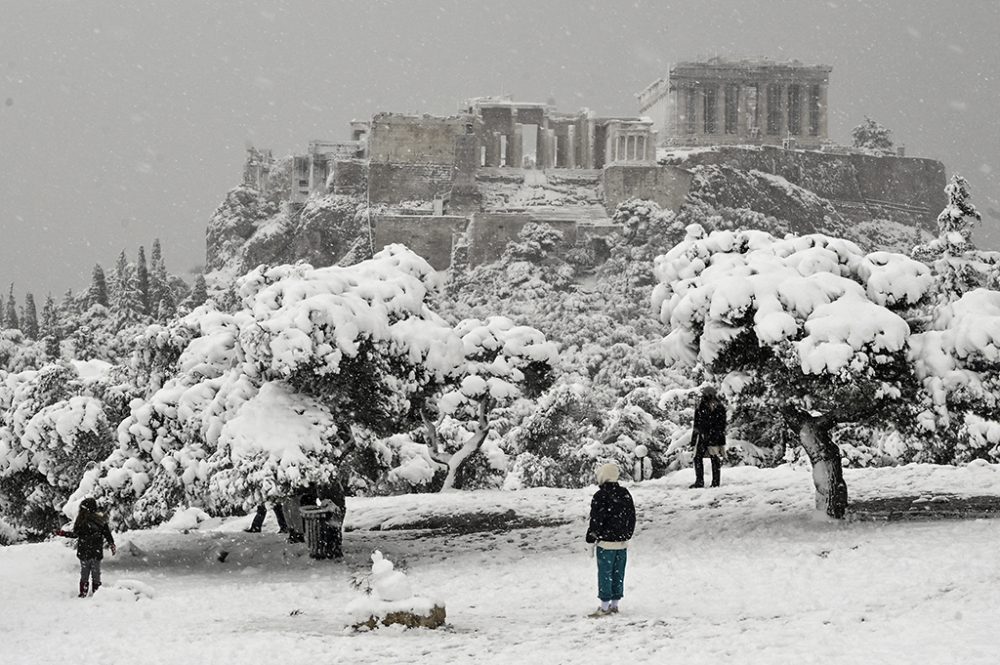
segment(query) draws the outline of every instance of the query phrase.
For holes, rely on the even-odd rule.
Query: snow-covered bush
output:
[[[0,513],[10,521],[34,532],[46,532],[59,524],[59,510],[80,482],[88,465],[105,458],[114,446],[112,419],[119,413],[118,393],[115,386],[108,386],[114,380],[109,365],[92,372],[93,367],[83,363],[48,364],[39,370],[6,376],[0,389]]]
[[[19,542],[21,538],[18,530],[2,518],[0,518],[0,546],[8,546]]]
[[[162,521],[180,502],[220,513],[247,509],[267,499],[287,494],[306,482],[330,480],[357,452],[355,429],[383,437],[410,430],[420,422],[420,410],[427,397],[463,374],[467,362],[461,336],[428,308],[428,297],[437,285],[436,273],[425,261],[401,246],[390,246],[371,259],[353,266],[316,269],[304,264],[257,268],[239,280],[237,292],[243,307],[231,315],[216,310],[209,304],[192,311],[173,331],[152,330],[140,347],[149,366],[176,364],[176,373],[146,399],[133,402],[130,415],[118,427],[118,448],[102,463],[100,473],[85,479],[77,493],[100,493],[110,500],[119,517],[143,523]],[[504,373],[527,372],[537,347],[532,339],[512,336],[512,351],[488,371],[478,372],[498,379],[488,390],[506,394],[511,390],[501,379]],[[174,362],[173,356],[183,339],[189,339]],[[509,361],[508,356],[524,357],[525,363]]]
[[[599,463],[610,460],[599,455],[603,450],[597,438],[599,423],[591,395],[582,382],[569,379],[558,383],[539,398],[530,413],[503,437],[503,447],[514,458],[504,486],[511,489],[542,486],[569,487],[581,487],[591,482],[594,469]]]

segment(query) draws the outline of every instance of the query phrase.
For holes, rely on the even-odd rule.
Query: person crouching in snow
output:
[[[620,473],[617,464],[609,463],[598,468],[596,472],[597,483],[599,487],[592,500],[589,525],[585,542],[595,545],[598,571],[598,596],[602,605],[590,616],[599,617],[618,612],[619,601],[623,596],[623,586],[628,543],[634,532],[636,517],[633,499],[629,491],[617,483]]]
[[[103,558],[103,548],[105,540],[110,547],[112,555],[116,554],[116,547],[107,521],[94,498],[88,497],[81,502],[72,531],[57,530],[56,535],[77,539],[77,555],[81,565],[81,575],[79,585],[79,597],[87,597],[90,579],[94,593],[101,585],[101,562]]]

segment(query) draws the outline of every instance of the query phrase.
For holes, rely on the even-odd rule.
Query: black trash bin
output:
[[[343,514],[339,507],[334,505],[319,507],[310,507],[304,506],[300,509],[303,525],[306,545],[311,558],[322,559],[337,558],[342,557],[342,530]]]

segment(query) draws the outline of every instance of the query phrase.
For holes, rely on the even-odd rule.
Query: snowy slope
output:
[[[592,489],[416,495],[349,500],[344,563],[315,562],[305,557],[303,546],[287,546],[276,533],[243,534],[248,518],[208,522],[187,534],[165,528],[118,535],[119,555],[105,560],[105,589],[86,601],[73,597],[78,567],[72,550],[56,541],[0,549],[0,664],[55,663],[268,663],[684,663],[996,663],[1000,614],[1000,560],[996,557],[1000,520],[873,523],[835,522],[812,511],[811,479],[805,466],[774,469],[724,469],[722,489],[688,490],[691,470],[632,487],[640,521],[630,552],[622,614],[594,621],[584,616],[596,606],[594,564],[582,542]],[[415,592],[445,601],[450,629],[439,631],[386,629],[360,634],[345,630],[343,608],[355,595],[349,577],[368,570],[371,550],[378,547],[406,572]],[[854,498],[944,492],[977,495],[1000,493],[1000,466],[978,463],[963,467],[911,466],[845,471]],[[453,533],[389,529],[446,515],[512,511],[520,518],[564,522],[560,525],[500,532]],[[142,591],[144,584],[153,598],[113,587],[123,582]]]

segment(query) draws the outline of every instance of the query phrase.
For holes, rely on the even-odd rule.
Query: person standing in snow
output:
[[[695,446],[694,463],[696,479],[691,488],[704,488],[704,476],[703,459],[706,455],[710,457],[712,473],[711,487],[718,487],[720,483],[721,469],[721,459],[724,452],[726,437],[726,408],[719,399],[715,387],[708,385],[702,389],[702,397],[695,411],[692,440]]]
[[[103,547],[106,541],[110,548],[113,556],[116,554],[116,547],[106,518],[99,510],[96,500],[90,496],[81,501],[72,531],[58,530],[57,535],[77,539],[77,555],[81,565],[81,575],[79,583],[79,598],[88,596],[89,581],[93,580],[92,589],[95,594],[101,585],[101,562],[103,558]]]
[[[620,469],[615,463],[607,463],[598,468],[596,472],[597,483],[599,487],[592,500],[586,542],[592,544],[596,551],[598,578],[598,595],[601,605],[590,617],[599,617],[617,613],[619,609],[619,602],[623,596],[623,587],[628,543],[634,532],[636,517],[633,499],[629,491],[618,484]]]
[[[257,507],[255,515],[249,528],[243,530],[248,533],[260,533],[266,516],[267,508],[266,504],[262,503]],[[279,528],[279,533],[287,533],[287,527],[281,503],[276,501],[271,505]]]

